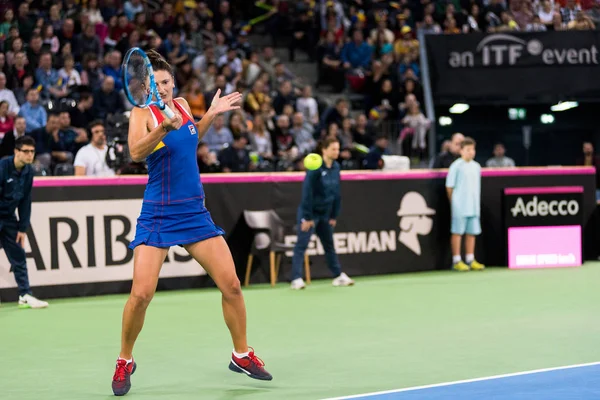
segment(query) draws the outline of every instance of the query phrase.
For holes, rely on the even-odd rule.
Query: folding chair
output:
[[[267,251],[269,254],[270,280],[271,286],[275,286],[279,274],[279,270],[283,253],[294,249],[294,245],[288,245],[284,243],[284,223],[274,210],[252,211],[244,210],[244,216],[246,223],[254,232],[254,236],[250,252],[248,256],[244,286],[249,286],[252,266],[255,257],[259,257]],[[304,262],[306,277],[306,282],[310,284],[310,268],[308,254],[304,254]]]

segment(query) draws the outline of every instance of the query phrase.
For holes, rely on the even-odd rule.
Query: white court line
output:
[[[471,383],[489,380],[499,379],[532,374],[561,370],[577,368],[600,365],[600,361],[598,362],[594,362],[549,368],[526,371],[519,372],[500,375],[463,380],[434,384],[385,391],[373,392],[355,395],[323,399],[324,400],[338,400],[355,399],[364,397],[397,393],[420,390],[455,385],[467,383]]]

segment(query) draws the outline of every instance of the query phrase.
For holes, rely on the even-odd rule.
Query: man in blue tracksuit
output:
[[[336,160],[339,156],[340,144],[336,138],[327,138],[319,145],[323,161],[322,167],[307,171],[303,186],[302,201],[298,209],[297,218],[298,228],[297,239],[292,260],[292,276],[291,289],[305,289],[305,283],[302,277],[302,270],[304,255],[314,231],[318,235],[325,252],[327,264],[334,278],[333,286],[350,286],[355,282],[341,271],[341,267],[335,251],[333,235],[333,229],[340,211],[340,167]]]
[[[31,208],[31,195],[33,180],[33,172],[31,167],[35,154],[35,140],[28,136],[23,136],[16,139],[14,155],[0,160],[0,241],[9,261],[16,280],[19,292],[19,308],[45,308],[49,304],[32,296],[28,276],[24,246],[26,234],[30,222]],[[18,209],[19,215],[18,220],[14,212]]]

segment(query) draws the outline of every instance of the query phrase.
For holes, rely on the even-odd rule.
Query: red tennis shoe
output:
[[[116,367],[112,382],[112,389],[115,396],[122,396],[128,393],[131,387],[130,376],[135,372],[136,368],[136,363],[132,360],[129,364],[126,360],[118,358],[117,362]]]
[[[236,357],[233,353],[229,366],[229,370],[239,373],[244,373],[250,377],[256,379],[269,381],[273,379],[271,374],[269,373],[263,368],[265,364],[262,360],[255,355],[254,350],[251,347],[247,356],[240,358]]]

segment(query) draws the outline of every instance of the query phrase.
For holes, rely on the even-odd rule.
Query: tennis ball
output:
[[[321,156],[319,154],[313,153],[309,153],[304,159],[304,166],[309,170],[315,170],[321,167],[323,161]]]

